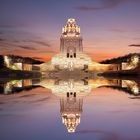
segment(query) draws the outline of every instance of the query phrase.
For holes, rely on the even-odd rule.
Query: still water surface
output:
[[[1,82],[0,87],[1,94],[0,95],[0,140],[25,140],[29,139],[36,140],[56,140],[58,139],[77,140],[140,140],[140,101],[139,84],[132,80],[118,80],[96,79],[86,79],[78,80],[70,79],[66,80],[50,79],[34,80],[27,79],[29,80],[14,80],[6,82]]]

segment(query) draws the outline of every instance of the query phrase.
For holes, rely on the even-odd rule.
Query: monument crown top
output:
[[[76,24],[76,20],[73,18],[69,18],[67,21],[66,25],[62,28],[62,34],[64,35],[73,36],[80,35],[80,27]]]
[[[67,23],[75,23],[76,25],[76,20],[73,18],[69,18],[67,21]]]

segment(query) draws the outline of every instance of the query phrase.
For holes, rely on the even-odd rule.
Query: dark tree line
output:
[[[12,62],[15,63],[20,63],[33,64],[41,64],[44,62],[42,61],[36,60],[32,58],[28,57],[24,57],[12,55],[8,55]],[[4,56],[2,55],[0,55],[0,69],[4,68],[5,66],[4,60]]]
[[[4,67],[4,59],[2,55],[0,55],[0,69]]]
[[[130,53],[130,54],[123,56],[122,56],[115,58],[105,60],[100,62],[102,64],[119,64],[123,62],[126,62],[130,60],[132,56],[138,55],[140,58],[140,53]]]
[[[8,55],[11,59],[13,63],[20,63],[33,64],[41,64],[44,62],[42,61],[36,60],[32,58],[28,57],[24,57],[12,55]]]

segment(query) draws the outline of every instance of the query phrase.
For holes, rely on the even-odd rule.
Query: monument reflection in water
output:
[[[62,119],[62,123],[66,126],[67,130],[67,131],[71,133],[76,131],[76,127],[80,124],[81,116],[81,115],[83,111],[83,99],[90,94],[93,89],[102,87],[106,87],[115,89],[123,91],[134,96],[139,96],[140,94],[139,84],[134,81],[130,80],[120,80],[114,79],[110,80],[102,78],[92,79],[86,79],[86,78],[81,80],[80,78],[78,79],[62,79],[60,80],[59,78],[55,79],[49,79],[45,78],[43,79],[35,79],[15,80],[4,83],[1,82],[0,87],[1,94],[4,94],[8,96],[10,94],[15,93],[19,93],[24,90],[31,90],[38,87],[42,87],[44,88],[51,89],[52,93],[60,98],[60,111]]]

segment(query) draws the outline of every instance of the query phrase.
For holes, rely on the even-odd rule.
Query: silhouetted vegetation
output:
[[[38,76],[38,78],[42,76],[43,75],[39,72],[35,71],[24,71],[18,70],[4,69],[3,71],[3,68],[0,72],[0,77],[3,78],[8,78],[12,80],[13,78],[15,80],[22,79],[37,78]]]
[[[4,59],[2,55],[0,55],[0,69],[4,68]]]
[[[14,63],[18,63],[21,62],[19,63],[33,64],[41,64],[44,62],[42,61],[36,60],[32,58],[28,57],[24,57],[12,55],[8,55],[12,60]]]
[[[132,90],[131,92],[131,89],[125,87],[117,86],[101,86],[104,87],[114,89],[119,90],[117,91],[122,91],[131,95],[138,96],[140,96],[140,93],[135,94]]]
[[[10,92],[7,94],[19,93],[23,91],[29,91],[39,87],[41,86],[35,85],[28,85],[30,86],[20,87],[12,87]],[[2,85],[0,85],[0,94],[3,94],[4,92],[4,84]]]
[[[120,64],[120,63],[129,61],[129,60],[132,56],[137,55],[140,57],[140,53],[130,53],[130,54],[123,56],[122,56],[115,58],[105,60],[100,62],[102,64]]]

